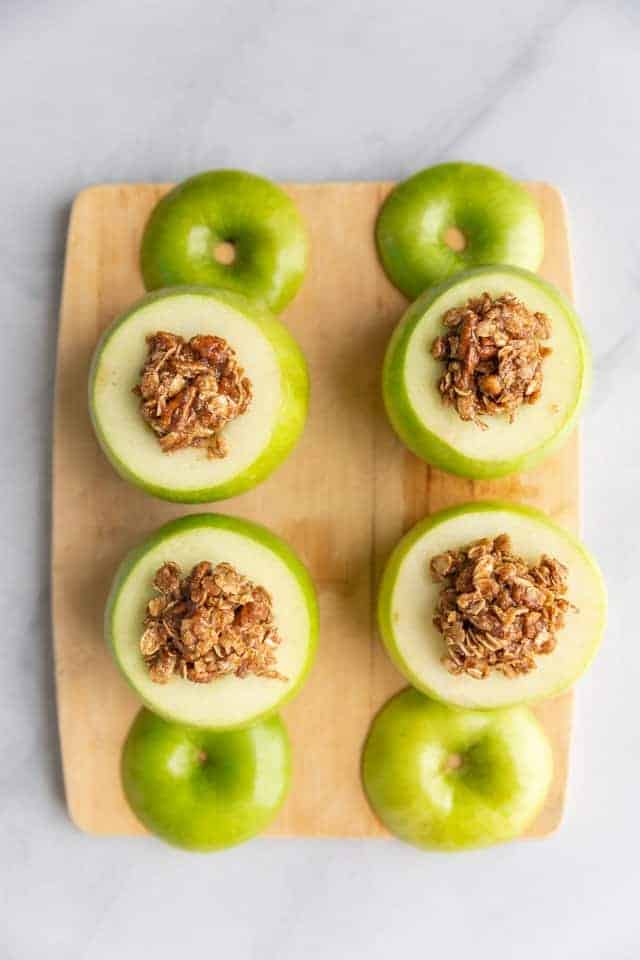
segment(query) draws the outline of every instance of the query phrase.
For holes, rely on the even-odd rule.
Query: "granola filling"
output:
[[[485,292],[481,297],[469,299],[464,306],[450,309],[443,316],[442,321],[448,331],[435,339],[430,350],[435,359],[443,361],[445,368],[439,382],[439,388],[444,404],[453,406],[462,420],[473,422],[483,429],[488,428],[481,416],[504,414],[513,422],[517,409],[524,404],[533,404],[539,399],[543,382],[542,363],[552,350],[541,342],[551,337],[551,321],[547,315],[539,312],[533,313],[513,294],[507,293],[495,299]]]
[[[252,398],[252,385],[239,364],[236,353],[223,338],[210,335],[193,336],[187,343],[180,335],[159,331],[147,337],[148,353],[134,392],[141,398],[140,410],[144,419],[154,431],[164,452],[171,452],[188,447],[205,447],[210,458],[225,458],[229,447],[221,434],[222,427],[247,411]]]
[[[444,638],[446,651],[441,661],[450,673],[481,679],[496,671],[508,677],[526,674],[535,669],[537,656],[551,653],[556,645],[556,634],[565,625],[565,613],[575,609],[566,599],[568,569],[556,559],[543,555],[537,565],[530,565],[513,554],[508,535],[503,534],[493,539],[482,539],[463,549],[435,556],[430,563],[432,577],[442,588],[433,622]]]
[[[286,680],[275,668],[276,657],[275,650],[282,640],[274,623],[271,597],[267,591],[241,575],[228,563],[213,564],[203,561],[194,566],[190,574],[183,576],[179,566],[172,562],[165,562],[156,572],[152,583],[158,594],[150,600],[147,606],[140,648],[153,682],[166,683],[175,674],[195,683],[207,683],[230,674],[240,677],[249,675]]]

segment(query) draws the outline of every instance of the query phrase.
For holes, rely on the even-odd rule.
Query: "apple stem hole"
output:
[[[236,260],[236,249],[234,243],[227,241],[218,242],[214,247],[213,254],[214,259],[219,263],[226,266],[230,265]]]
[[[461,252],[467,247],[467,240],[463,232],[457,227],[452,225],[447,228],[444,234],[444,242],[449,248],[455,252]]]
[[[461,755],[456,753],[448,755],[445,766],[447,772],[458,770],[462,765],[463,761]]]
[[[207,761],[207,753],[203,750],[199,750],[197,758],[199,763],[202,765]]]

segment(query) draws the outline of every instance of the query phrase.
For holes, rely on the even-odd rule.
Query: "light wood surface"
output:
[[[387,281],[376,258],[372,227],[390,183],[329,183],[288,186],[311,231],[311,263],[303,288],[283,317],[301,344],[309,362],[312,385],[310,417],[303,438],[287,463],[255,491],[210,508],[262,521],[290,542],[306,562],[318,586],[322,616],[319,654],[308,684],[284,713],[294,746],[295,774],[289,800],[269,833],[273,835],[360,837],[386,835],[367,807],[359,781],[360,750],[373,714],[404,683],[384,653],[375,630],[374,605],[377,582],[386,557],[401,534],[419,518],[442,507],[474,499],[499,497],[536,505],[574,532],[579,530],[579,447],[575,434],[561,452],[535,471],[496,482],[474,482],[450,477],[423,464],[401,446],[385,419],[380,397],[380,372],[385,344],[406,303]],[[125,552],[166,519],[208,508],[185,508],[151,499],[121,480],[103,457],[92,433],[85,403],[90,356],[102,330],[143,292],[137,261],[142,228],[155,202],[169,188],[163,185],[105,185],[87,189],[77,196],[71,215],[60,323],[55,420],[52,584],[59,723],[67,801],[72,820],[83,830],[104,835],[144,832],[126,806],[119,782],[120,748],[138,704],[109,656],[102,638],[102,610],[115,568]],[[573,695],[568,694],[542,705],[537,711],[554,746],[555,779],[545,807],[528,835],[544,836],[561,820],[566,783]],[[546,256],[540,273],[572,296],[571,266],[563,202],[552,186],[530,184],[546,223]]]

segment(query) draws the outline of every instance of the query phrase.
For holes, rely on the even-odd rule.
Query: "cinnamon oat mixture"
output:
[[[153,682],[166,683],[174,673],[196,683],[207,683],[230,673],[242,678],[249,674],[283,680],[287,679],[274,668],[276,660],[275,650],[282,640],[274,624],[271,596],[267,591],[241,575],[228,563],[213,564],[203,561],[194,566],[190,574],[184,578],[178,565],[171,562],[164,563],[155,574],[153,584],[158,595],[148,602],[140,648]]]
[[[508,535],[503,534],[493,539],[478,540],[467,548],[438,555],[431,560],[430,569],[434,581],[443,584],[433,622],[444,638],[446,650],[441,662],[454,675],[464,674],[476,678],[485,678],[494,670],[508,677],[525,674],[536,668],[536,656],[552,653],[556,645],[556,634],[564,625],[567,611],[576,609],[564,598],[568,588],[566,566],[544,554],[537,565],[530,565],[513,554]]]
[[[434,341],[431,348],[432,355],[446,365],[439,383],[439,389],[444,403],[453,405],[462,420],[472,421],[485,430],[488,426],[479,418],[484,415],[506,414],[512,423],[519,406],[536,402],[540,395],[542,384],[542,362],[552,351],[541,343],[551,337],[551,321],[544,313],[532,312],[510,292],[494,300],[486,291],[481,297],[469,299],[464,307],[449,309],[441,319],[448,330]]]
[[[222,459],[228,452],[228,447],[220,432],[224,426],[247,410],[252,397],[252,386],[238,362],[235,352],[223,338],[210,335],[193,336],[187,343],[180,335],[159,331],[147,337],[148,353],[139,382],[133,391],[141,398],[140,409],[143,417],[154,431],[164,452],[171,452],[188,447],[206,447],[208,456]]]

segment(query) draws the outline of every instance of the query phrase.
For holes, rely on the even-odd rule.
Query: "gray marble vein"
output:
[[[638,955],[640,920],[637,904],[640,802],[637,625],[640,458],[640,330],[636,313],[640,283],[639,195],[640,145],[640,3],[599,0],[434,3],[430,0],[110,0],[3,0],[0,38],[1,230],[3,441],[0,445],[0,543],[2,548],[0,721],[3,732],[0,781],[0,960],[174,958],[191,949],[246,960],[357,960],[416,954],[526,960],[630,960]],[[212,858],[188,856],[148,839],[95,839],[76,832],[65,815],[56,732],[47,582],[52,382],[65,227],[73,194],[98,181],[177,179],[198,169],[224,165],[248,167],[285,180],[391,178],[451,157],[492,163],[521,177],[550,180],[563,190],[569,204],[578,302],[592,337],[596,379],[584,429],[585,535],[609,577],[611,612],[607,642],[594,670],[580,686],[569,805],[563,829],[551,839],[461,856],[426,856],[393,842],[263,841]]]

